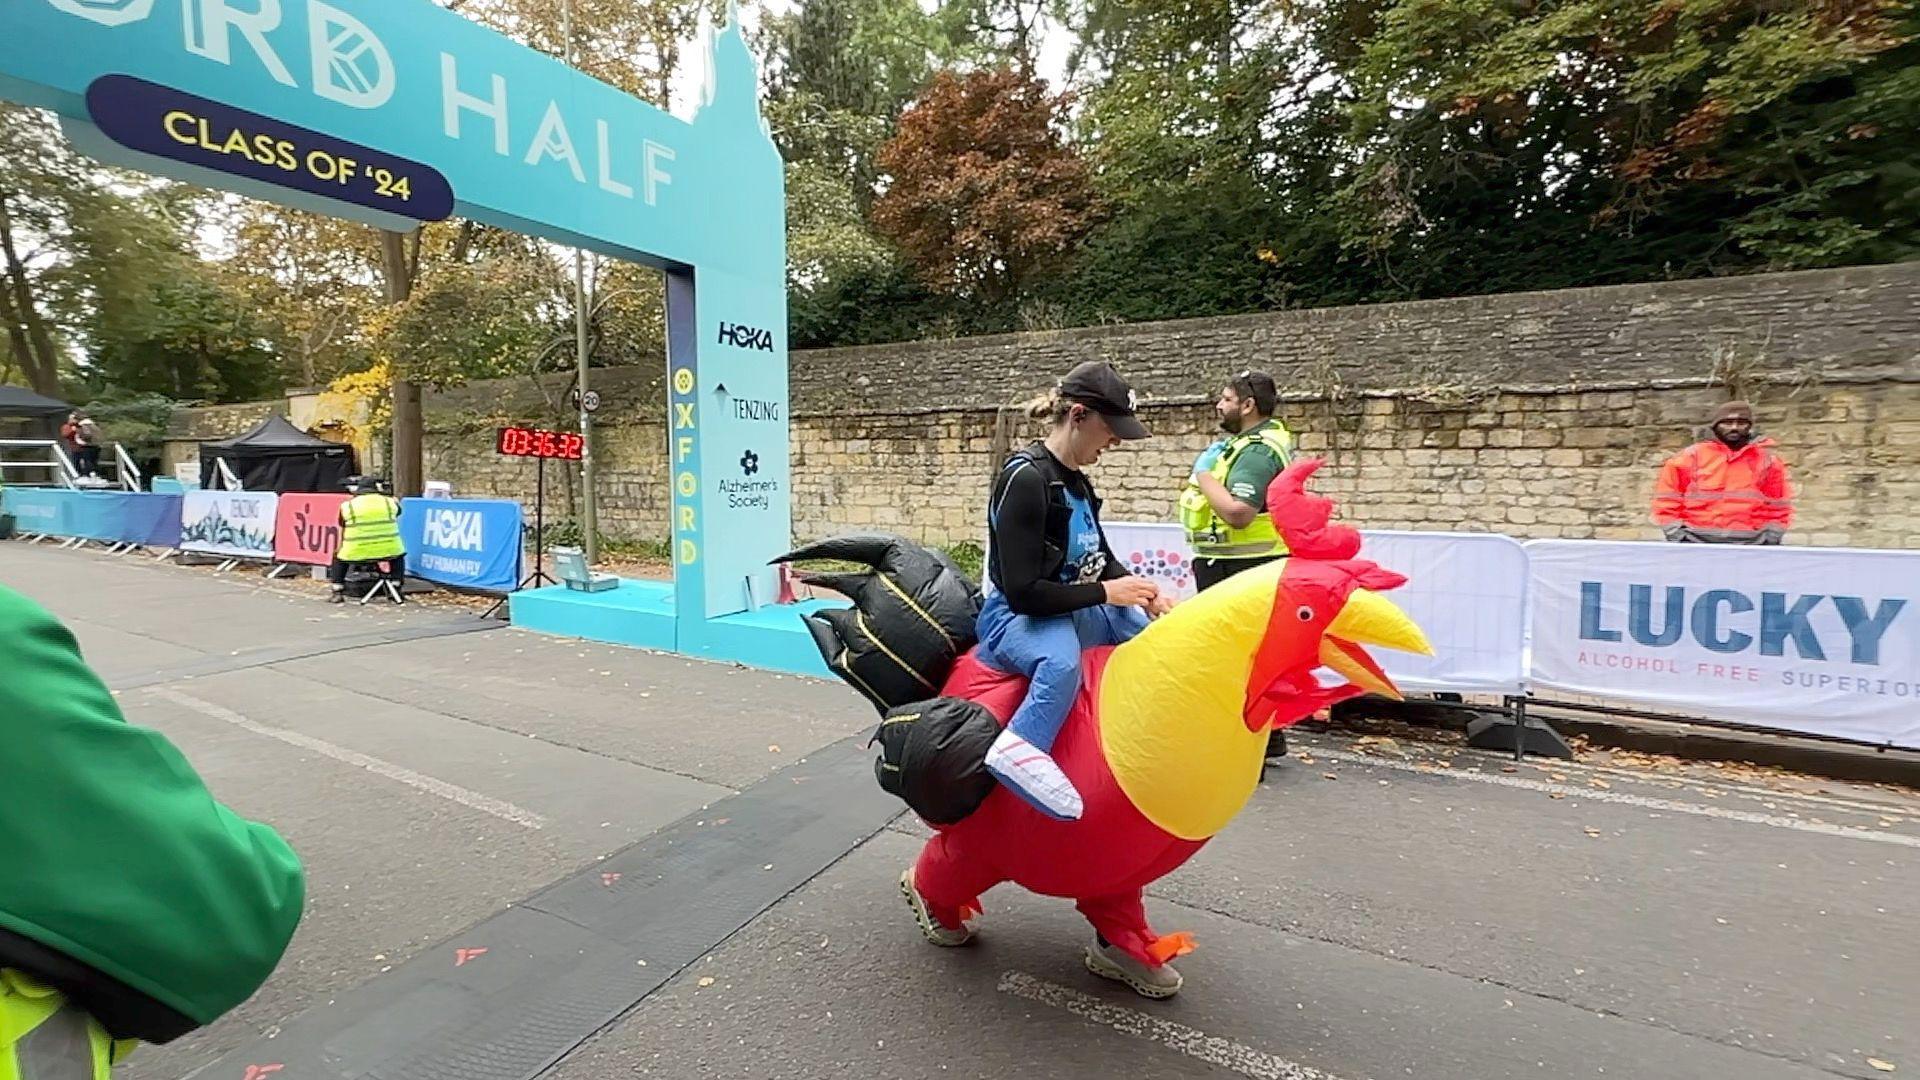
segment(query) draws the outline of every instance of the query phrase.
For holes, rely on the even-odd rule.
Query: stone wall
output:
[[[1253,365],[1273,372],[1287,394],[1281,412],[1307,452],[1329,457],[1318,488],[1338,498],[1344,518],[1366,527],[1500,531],[1523,537],[1655,538],[1647,507],[1659,462],[1690,440],[1715,403],[1736,392],[1750,398],[1795,473],[1799,509],[1789,542],[1920,548],[1920,262],[1869,268],[1308,311],[800,353],[791,358],[794,520],[798,540],[850,528],[884,527],[930,542],[978,541],[989,475],[1004,449],[1035,434],[1031,424],[997,409],[1030,396],[1080,359],[1109,358],[1138,385],[1154,440],[1112,452],[1094,471],[1112,520],[1171,520],[1176,493],[1197,452],[1215,435],[1209,400],[1224,374]],[[598,371],[602,530],[611,535],[662,539],[668,534],[663,372],[652,367]],[[502,420],[561,422],[562,381],[541,387],[526,379],[471,386],[428,397],[427,475],[474,494],[532,497],[534,465],[491,454],[491,427]],[[569,506],[578,476],[549,465],[550,506]]]
[[[1499,393],[1470,404],[1438,404],[1391,393],[1340,402],[1289,399],[1280,411],[1306,453],[1328,458],[1315,489],[1336,498],[1344,519],[1369,528],[1502,532],[1521,537],[1654,539],[1648,507],[1659,463],[1686,443],[1724,393],[1716,388]],[[806,538],[850,526],[880,526],[936,543],[979,538],[993,446],[993,414],[973,412],[809,420],[795,425],[795,530]],[[1754,395],[1764,429],[1793,468],[1798,497],[1792,543],[1920,548],[1920,382],[1763,389]],[[1110,520],[1172,521],[1178,489],[1198,452],[1217,435],[1210,409],[1189,406],[1151,408],[1144,414],[1155,438],[1110,452],[1092,472]]]

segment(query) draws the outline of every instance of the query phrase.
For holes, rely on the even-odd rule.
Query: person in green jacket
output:
[[[306,886],[300,861],[284,840],[270,827],[245,820],[214,799],[180,752],[162,734],[127,723],[111,693],[84,661],[74,636],[39,604],[0,586],[0,869],[0,1080],[97,1079],[137,1041],[161,1044],[212,1022],[251,996],[277,967],[302,914]]]

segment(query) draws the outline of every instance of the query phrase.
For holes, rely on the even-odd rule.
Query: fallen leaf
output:
[[[1563,782],[1568,779],[1564,773],[1552,772],[1548,774],[1550,779],[1557,782]]]
[[[776,744],[772,745],[769,745],[768,750],[771,753],[780,753],[780,747]]]
[[[1323,778],[1330,780],[1337,780],[1337,774],[1330,772],[1322,773]]]
[[[715,977],[708,976],[702,977],[698,980],[697,985],[704,988],[713,985],[716,981]]]
[[[1557,800],[1566,798],[1565,792],[1553,792],[1549,794],[1549,798]]]
[[[1589,784],[1594,787],[1602,789],[1611,789],[1610,783],[1603,779],[1594,778],[1589,780]]]
[[[1503,766],[1500,772],[1507,773],[1514,773],[1518,771],[1514,766]]]
[[[1586,827],[1584,830],[1585,834],[1591,837],[1597,837],[1601,835],[1601,830],[1595,827]]]
[[[1896,1067],[1893,1063],[1880,1059],[1871,1057],[1866,1059],[1868,1064],[1873,1068],[1879,1071],[1886,1072],[1891,1072],[1896,1071]]]

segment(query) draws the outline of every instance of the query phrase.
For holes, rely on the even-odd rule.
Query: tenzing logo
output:
[[[478,552],[483,547],[481,517],[480,512],[448,509],[435,509],[427,511],[423,529],[423,537],[428,546]]]
[[[143,20],[151,15],[155,0],[48,0],[52,7],[61,12],[77,16],[105,26],[119,26]]]

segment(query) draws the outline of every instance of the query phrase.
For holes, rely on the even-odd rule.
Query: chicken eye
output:
[[[1312,622],[1315,616],[1315,611],[1309,606],[1303,605],[1297,608],[1296,614],[1300,621],[1305,622]]]

